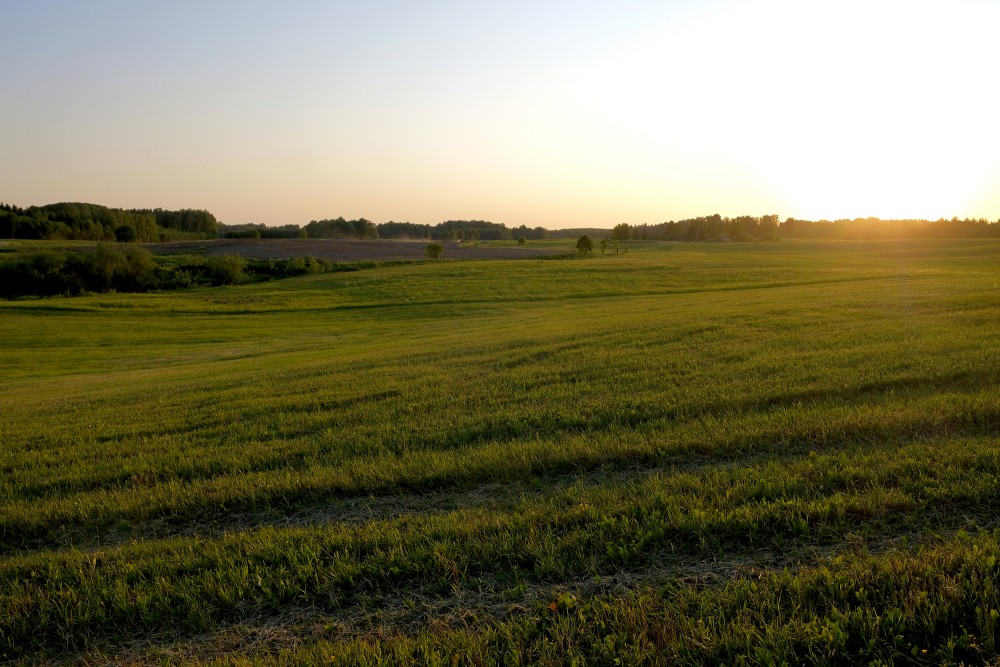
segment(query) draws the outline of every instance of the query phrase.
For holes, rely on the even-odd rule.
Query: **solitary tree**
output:
[[[444,246],[440,243],[435,242],[427,245],[425,249],[425,256],[431,260],[438,260],[444,251]]]
[[[587,235],[583,235],[578,240],[576,244],[577,251],[581,255],[588,255],[592,253],[593,245],[591,238]]]
[[[522,235],[517,239],[517,243],[520,245],[525,245],[527,240],[526,237]]]
[[[124,243],[133,242],[137,239],[137,234],[135,228],[127,224],[123,224],[115,228],[114,232],[116,240]]]

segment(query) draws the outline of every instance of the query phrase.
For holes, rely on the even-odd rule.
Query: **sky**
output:
[[[208,208],[224,223],[300,224],[337,216],[434,224],[447,219],[484,219],[513,226],[561,228],[653,223],[717,213],[725,216],[778,214],[782,219],[1000,217],[1000,4],[970,0],[690,1],[317,1],[0,0],[0,201],[22,206],[77,200],[125,208]]]

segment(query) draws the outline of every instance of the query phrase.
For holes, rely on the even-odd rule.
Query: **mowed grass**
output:
[[[62,659],[204,662],[343,662],[365,664],[637,663],[978,662],[996,657],[1000,486],[1000,243],[924,242],[717,244],[633,243],[628,253],[570,260],[440,262],[186,292],[29,300],[0,303],[0,471],[0,658],[33,662]]]

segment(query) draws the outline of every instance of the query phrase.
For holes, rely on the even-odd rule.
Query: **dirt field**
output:
[[[305,239],[219,239],[168,243],[150,244],[144,247],[157,254],[203,253],[208,255],[237,254],[247,258],[262,259],[279,259],[310,256],[330,261],[350,261],[406,259],[423,259],[427,241],[365,240]],[[534,248],[530,246],[519,248],[513,247],[501,248],[446,242],[442,259],[519,259],[547,255],[562,254],[557,250]]]

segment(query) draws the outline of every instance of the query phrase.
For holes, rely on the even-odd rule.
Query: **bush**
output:
[[[220,255],[209,259],[207,264],[212,277],[212,281],[214,285],[234,285],[242,282],[245,276],[245,272],[246,262],[243,257],[236,255]]]
[[[517,239],[517,243],[520,245],[525,245],[527,241],[526,237],[522,235]]]
[[[124,253],[128,265],[128,269],[125,279],[117,289],[129,291],[144,291],[157,287],[157,281],[158,265],[150,251],[138,246],[130,246],[125,248]]]
[[[93,258],[93,277],[96,284],[89,286],[96,291],[108,291],[116,288],[116,283],[129,274],[129,262],[124,252],[111,243],[98,243]]]
[[[0,263],[0,294],[7,296],[19,296],[34,295],[41,296],[81,294],[86,291],[96,292],[119,291],[144,291],[157,287],[159,268],[151,253],[140,247],[132,246],[124,250],[113,244],[103,243],[98,245],[93,253],[77,252],[44,251],[19,254]]]
[[[293,276],[322,273],[325,269],[325,263],[311,257],[305,257],[301,258],[295,258],[288,260],[285,266],[284,275]]]
[[[593,243],[591,239],[588,235],[583,235],[578,240],[576,244],[577,253],[582,256],[591,254],[593,249]]]

